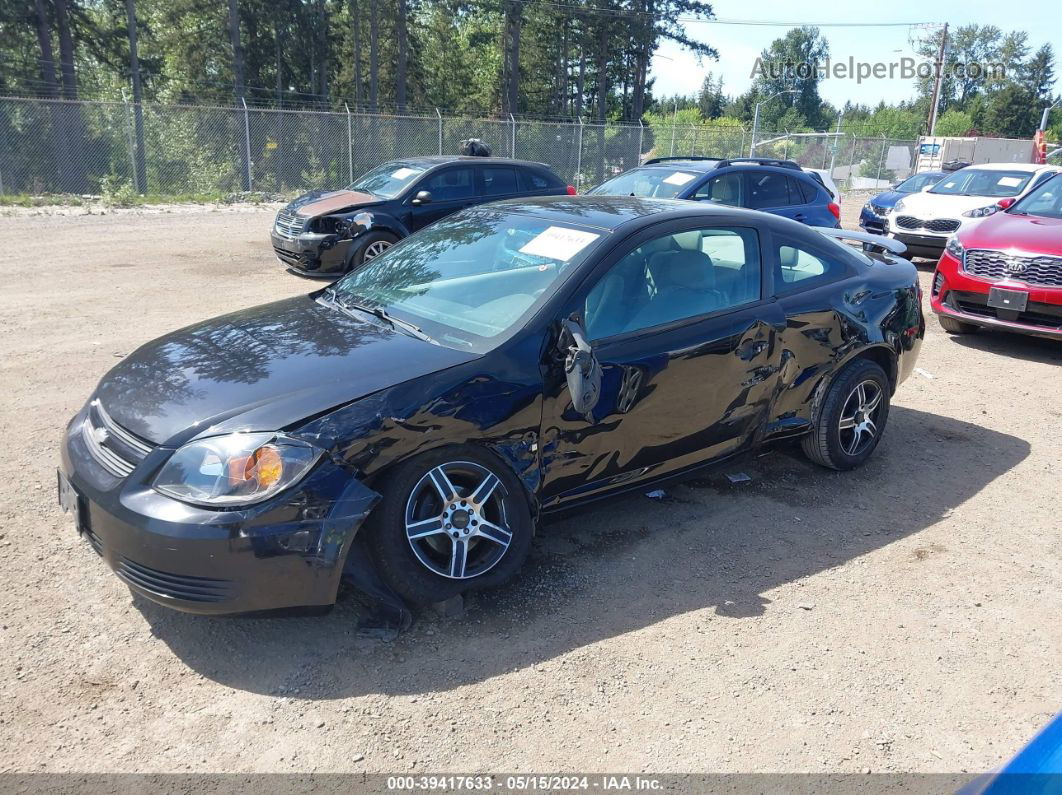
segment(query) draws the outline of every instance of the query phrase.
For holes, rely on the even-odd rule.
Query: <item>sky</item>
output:
[[[1057,0],[1024,0],[1019,3],[998,0],[991,2],[968,0],[937,0],[931,4],[920,0],[891,0],[887,3],[809,4],[773,2],[750,3],[745,0],[712,0],[715,17],[721,21],[772,21],[801,24],[853,22],[948,23],[953,27],[974,23],[995,25],[1005,32],[1016,29],[1029,31],[1030,51],[1050,41],[1056,49],[1056,92],[1062,82],[1062,3]],[[750,74],[761,51],[775,39],[782,37],[790,26],[739,25],[697,21],[684,23],[689,37],[709,43],[719,51],[719,61],[704,59],[699,65],[696,57],[676,44],[664,41],[654,56],[651,75],[657,78],[653,92],[656,97],[697,94],[707,71],[723,78],[725,94],[735,96],[747,90],[752,81]],[[821,29],[830,44],[831,59],[892,63],[904,57],[916,57],[911,45],[912,36],[924,35],[929,30],[900,27],[825,27]],[[829,79],[819,82],[822,98],[840,107],[847,100],[874,106],[880,100],[893,103],[914,97],[914,80],[895,79]]]

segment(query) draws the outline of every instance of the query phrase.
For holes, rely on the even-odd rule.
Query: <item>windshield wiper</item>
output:
[[[332,287],[327,287],[324,294],[331,303],[349,315],[353,315],[354,311],[362,312],[373,316],[390,324],[393,329],[401,328],[418,338],[436,345],[439,343],[415,324],[387,313],[382,307],[374,307],[353,302],[345,303],[339,300],[337,291]]]

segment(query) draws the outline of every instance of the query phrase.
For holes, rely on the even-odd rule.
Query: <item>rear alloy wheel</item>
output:
[[[458,448],[422,455],[399,467],[382,487],[383,499],[370,518],[371,550],[379,572],[390,587],[410,601],[422,604],[443,601],[465,590],[502,584],[515,574],[529,553],[532,523],[521,485],[509,469],[476,449]]]
[[[938,321],[943,330],[952,334],[966,334],[978,332],[979,327],[974,324],[967,323],[945,315],[938,315]]]
[[[887,376],[879,365],[866,359],[857,359],[846,366],[830,386],[820,412],[815,429],[801,440],[804,451],[812,461],[826,467],[841,470],[852,469],[864,463],[871,455],[879,442],[888,418],[891,388]]]

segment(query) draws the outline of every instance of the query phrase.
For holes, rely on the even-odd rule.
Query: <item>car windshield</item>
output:
[[[607,231],[496,209],[477,208],[450,216],[416,233],[337,282],[333,294],[338,304],[379,311],[418,328],[435,341],[445,346],[485,353],[519,328],[521,321],[550,297],[560,284],[599,246]]]
[[[1062,174],[1059,174],[1043,183],[1013,205],[1007,212],[1011,214],[1036,216],[1055,219],[1062,219]]]
[[[942,179],[928,192],[933,194],[996,197],[1011,197],[1020,194],[1033,176],[1031,172],[1016,170],[1012,171],[989,169],[961,169]]]
[[[393,198],[399,194],[427,169],[422,166],[400,162],[391,162],[382,165],[366,173],[347,186],[347,190],[367,192],[385,198]]]
[[[901,193],[912,193],[921,191],[928,185],[932,185],[938,182],[943,178],[938,174],[917,174],[905,180],[896,186],[895,191]]]
[[[631,170],[601,184],[588,192],[592,195],[608,195],[665,198],[673,198],[693,181],[702,175],[699,173],[678,168],[660,167],[650,167]]]

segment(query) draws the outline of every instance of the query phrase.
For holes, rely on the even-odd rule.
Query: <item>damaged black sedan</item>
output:
[[[73,513],[79,532],[132,590],[156,602],[195,613],[226,613],[333,604],[343,570],[357,568],[409,602],[426,603],[510,580],[524,561],[538,520],[547,514],[717,464],[774,439],[799,436],[812,461],[843,471],[866,462],[884,433],[892,394],[913,369],[924,331],[917,275],[910,263],[890,254],[867,255],[792,220],[736,208],[626,197],[565,197],[504,202],[463,211],[412,236],[324,290],[206,321],[145,344],[111,370],[67,428],[59,477],[60,502]]]

